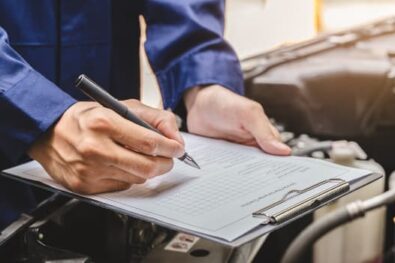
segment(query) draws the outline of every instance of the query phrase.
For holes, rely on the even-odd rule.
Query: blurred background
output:
[[[227,27],[226,35],[228,39],[233,45],[241,58],[261,52],[264,49],[271,49],[279,45],[301,41],[313,37],[319,33],[339,30],[376,20],[381,18],[395,14],[395,1],[391,0],[227,0]]]
[[[294,43],[311,38],[322,32],[328,32],[335,31],[366,23],[395,14],[395,0],[226,0],[227,5],[226,10],[226,37],[233,46],[241,59],[272,49],[281,45]],[[156,107],[161,107],[161,101],[159,92],[155,78],[146,60],[147,59],[143,59],[143,83],[142,100],[147,104]]]

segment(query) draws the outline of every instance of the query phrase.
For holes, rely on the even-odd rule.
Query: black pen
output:
[[[107,108],[111,109],[126,119],[136,124],[161,134],[159,131],[147,123],[140,119],[129,110],[126,105],[123,104],[116,99],[107,92],[97,84],[82,73],[77,79],[75,84],[77,88],[81,89],[84,93],[92,99],[99,103],[103,106]],[[194,160],[194,159],[185,152],[183,156],[178,159],[191,166],[200,169],[200,167]]]

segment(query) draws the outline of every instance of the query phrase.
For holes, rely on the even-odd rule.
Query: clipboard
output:
[[[131,189],[117,193],[86,196],[73,193],[58,184],[48,175],[40,164],[33,161],[6,170],[2,172],[15,179],[47,188],[107,209],[178,231],[187,233],[233,247],[237,247],[254,239],[269,233],[342,196],[380,178],[380,174],[372,174],[370,171],[337,165],[323,160],[295,156],[281,157],[264,154],[257,148],[184,133],[183,136],[189,151],[204,168],[199,171],[176,161],[173,168],[169,173],[149,180],[143,185],[135,185]]]
[[[302,191],[308,189],[310,190],[315,188],[322,184],[326,184],[330,181],[335,182],[339,182],[337,186],[327,191],[323,191],[320,195],[315,195],[316,198],[299,203],[296,207],[291,206],[287,209],[281,211],[281,213],[275,214],[266,213],[270,207],[265,207],[253,213],[252,216],[263,218],[263,225],[232,242],[231,247],[238,247],[258,237],[269,234],[301,218],[306,215],[313,213],[314,211],[339,199],[383,177],[383,175],[376,173],[371,173],[360,180],[349,183],[335,178],[323,181],[317,184],[302,190]],[[271,205],[273,206],[290,199],[284,196],[282,200],[279,200]],[[287,195],[291,193],[288,191]]]
[[[289,220],[302,213],[315,208],[325,203],[334,199],[340,195],[347,193],[350,189],[349,183],[344,180],[336,178],[325,180],[313,185],[300,190],[295,189],[288,192],[279,200],[251,214],[255,217],[262,218],[263,220],[263,224],[280,224]],[[269,212],[278,206],[292,200],[295,197],[313,190],[330,183],[334,183],[330,187],[323,190],[303,200],[290,205],[278,211]]]
[[[153,218],[148,218],[112,205],[106,204],[71,192],[58,189],[50,186],[41,182],[16,176],[11,173],[3,171],[1,174],[9,178],[19,181],[54,192],[63,194],[68,197],[75,198],[93,205],[142,220],[151,222],[173,230],[187,233],[225,245],[231,247],[235,248],[240,246],[262,236],[269,234],[274,231],[285,226],[294,221],[324,206],[329,203],[334,201],[356,190],[381,178],[382,174],[372,173],[357,181],[350,183],[338,178],[329,179],[307,187],[303,189],[294,189],[288,192],[279,200],[252,213],[251,217],[262,219],[262,223],[259,226],[236,239],[230,242],[216,237],[200,233],[189,229],[167,224]],[[328,184],[332,185],[328,188],[300,202],[296,202],[297,197],[301,195],[306,194]],[[284,209],[273,210],[273,209],[290,202]]]

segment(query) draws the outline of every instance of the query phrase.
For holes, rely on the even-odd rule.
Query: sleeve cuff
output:
[[[76,102],[71,96],[64,92],[37,72],[30,69],[25,77],[12,87],[0,94],[0,124],[0,151],[13,162],[19,161],[31,145],[47,130],[55,123],[68,108]]]
[[[242,95],[244,94],[243,78],[239,61],[233,52],[226,52],[215,50],[207,50],[205,51],[187,55],[171,65],[166,69],[156,73],[162,95],[165,108],[175,108],[179,102],[183,94],[187,89],[198,86],[215,84],[220,85]]]

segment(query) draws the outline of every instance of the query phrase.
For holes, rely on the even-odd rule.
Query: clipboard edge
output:
[[[121,208],[106,204],[90,198],[74,193],[58,189],[37,181],[19,177],[2,170],[0,174],[8,178],[53,192],[59,193],[68,197],[77,199],[87,203],[106,209],[124,214],[140,220],[151,222],[175,231],[183,232],[212,241],[219,243],[232,248],[236,248],[262,236],[269,234],[274,231],[281,228],[306,215],[310,214],[316,210],[326,205],[375,181],[383,177],[382,174],[372,172],[357,180],[351,181],[349,182],[350,188],[348,191],[325,202],[318,206],[308,210],[298,215],[291,219],[276,225],[272,225],[268,224],[264,225],[260,225],[243,235],[231,241],[226,240],[202,233],[197,232],[180,227],[149,217],[130,212]]]

